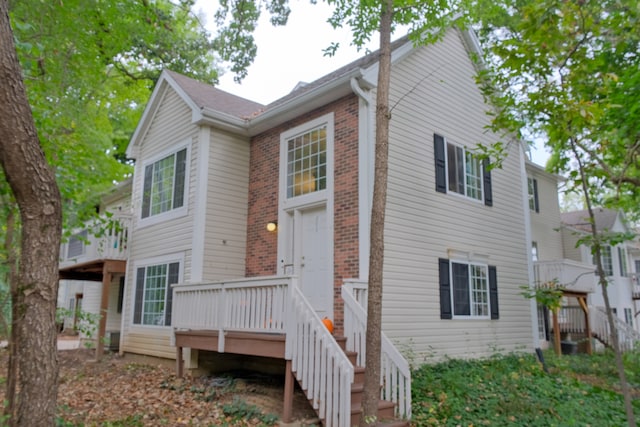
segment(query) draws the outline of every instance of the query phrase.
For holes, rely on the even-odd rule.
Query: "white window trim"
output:
[[[334,176],[334,113],[329,113],[290,129],[282,133],[280,137],[280,172],[279,176],[280,206],[280,210],[289,210],[299,206],[309,205],[325,201],[329,198],[329,194],[333,194]],[[287,197],[287,141],[296,136],[312,130],[323,125],[326,125],[327,150],[326,183],[325,189],[290,198]]]
[[[186,216],[188,213],[190,180],[191,160],[191,150],[192,140],[188,139],[181,144],[167,149],[149,158],[143,162],[138,172],[141,176],[141,180],[137,183],[136,188],[139,193],[139,197],[137,198],[138,204],[136,208],[136,215],[137,221],[136,228],[142,228],[170,220]],[[142,211],[144,192],[144,179],[146,167],[173,154],[177,153],[186,148],[185,182],[184,191],[184,202],[182,207],[174,209],[161,213],[142,218]]]
[[[447,189],[447,194],[453,195],[455,197],[459,197],[472,202],[484,205],[485,192],[484,185],[484,167],[483,162],[480,162],[480,179],[481,197],[478,199],[471,197],[467,195],[466,170],[465,173],[465,183],[464,181],[465,194],[461,194],[449,187],[449,170],[448,147],[449,144],[463,149],[465,154],[468,152],[475,156],[475,154],[465,145],[449,141],[446,137],[444,137],[445,163],[445,178]]]
[[[451,305],[452,319],[471,320],[491,320],[491,302],[489,276],[489,265],[486,263],[475,259],[471,253],[468,257],[452,258],[449,259],[449,271],[451,295]],[[486,289],[488,314],[485,316],[479,316],[471,314],[469,315],[455,315],[455,295],[453,273],[453,263],[479,266],[484,268],[486,273],[486,279],[487,291]],[[471,298],[472,292],[471,283],[470,280],[468,284],[470,295],[470,308],[473,312],[473,301]]]
[[[137,270],[140,268],[164,264],[179,263],[178,280],[179,283],[183,283],[184,279],[185,253],[175,253],[156,257],[134,261],[133,271],[131,275],[132,279],[130,282],[132,285],[132,291],[129,295],[130,308],[129,313],[129,323],[132,328],[138,328],[151,329],[166,330],[171,328],[171,325],[154,325],[138,324],[134,323],[135,309],[135,299],[137,284]]]

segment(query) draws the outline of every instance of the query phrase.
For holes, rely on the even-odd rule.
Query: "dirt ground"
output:
[[[60,366],[58,399],[59,417],[71,426],[178,426],[182,425],[199,426],[221,425],[234,426],[271,424],[275,416],[281,419],[283,406],[283,379],[257,374],[238,373],[197,378],[187,377],[183,379],[176,378],[173,361],[130,355],[122,357],[108,352],[98,363],[94,359],[95,351],[82,348],[71,350],[58,350],[58,357]],[[300,421],[302,425],[318,425],[316,415],[301,391],[296,387],[294,406],[294,419]],[[8,352],[4,348],[0,350],[2,377],[6,375]],[[4,400],[4,387],[0,387],[0,399]]]

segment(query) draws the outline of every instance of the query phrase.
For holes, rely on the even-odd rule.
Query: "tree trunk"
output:
[[[17,246],[14,236],[16,229],[15,212],[11,203],[3,200],[7,205],[7,216],[4,251],[7,255],[8,271],[6,283],[10,285],[10,290],[7,299],[14,302],[11,306],[11,328],[5,318],[4,323],[5,330],[10,331],[9,342],[9,361],[7,369],[6,393],[5,394],[7,403],[5,409],[5,415],[9,416],[10,421],[15,419],[16,411],[16,398],[18,375],[16,337],[17,328],[13,321],[16,319],[15,307],[17,307],[17,259],[18,255]]]
[[[612,347],[614,351],[615,359],[624,400],[625,410],[629,427],[636,427],[635,417],[632,402],[631,392],[626,379],[621,349],[619,344],[616,326],[614,320],[608,295],[608,286],[607,277],[602,264],[602,243],[599,237],[594,214],[590,195],[588,189],[588,181],[583,164],[575,143],[572,143],[571,147],[577,161],[586,205],[589,214],[589,218],[593,240],[593,253],[596,264],[596,271],[602,291],[606,313],[609,324],[609,331]]]
[[[15,339],[20,366],[16,416],[10,421],[13,425],[36,426],[54,426],[56,411],[58,363],[57,359],[55,317],[58,277],[58,263],[61,232],[61,206],[60,195],[53,172],[49,167],[40,145],[22,79],[22,73],[15,49],[8,13],[8,0],[0,0],[0,162],[19,208],[22,227],[20,258],[17,281],[17,298],[13,321],[17,326]]]
[[[365,375],[364,388],[360,426],[373,425],[377,420],[377,407],[380,396],[381,344],[382,292],[384,253],[384,232],[387,186],[388,163],[389,127],[389,95],[391,56],[390,41],[393,6],[392,0],[385,0],[382,4],[380,26],[380,50],[376,107],[375,167],[371,220],[369,272],[368,287],[368,310],[367,317]]]

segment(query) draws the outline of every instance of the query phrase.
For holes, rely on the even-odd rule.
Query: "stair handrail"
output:
[[[396,415],[407,419],[411,418],[411,370],[408,362],[386,335],[381,331],[381,398],[396,403]],[[348,351],[358,351],[358,366],[364,366],[366,358],[366,334],[367,314],[365,310],[367,300],[366,295],[367,283],[353,279],[344,280],[341,292],[344,303],[344,325]]]
[[[613,316],[615,327],[618,334],[618,341],[620,349],[622,352],[633,350],[640,342],[640,333],[635,330],[632,326],[620,320],[617,316]],[[598,335],[606,343],[611,345],[610,338],[610,330],[608,317],[605,308],[597,306],[595,307],[592,306],[590,310],[592,318],[591,320],[593,333]]]
[[[293,278],[293,282],[290,288],[290,303],[288,308],[285,358],[292,361],[292,370],[298,382],[326,427],[351,427],[351,386],[354,381],[354,367],[297,285],[297,280]]]

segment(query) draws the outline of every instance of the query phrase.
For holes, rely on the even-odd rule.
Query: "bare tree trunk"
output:
[[[371,219],[369,272],[368,287],[368,304],[366,342],[365,379],[360,426],[374,425],[377,420],[377,409],[380,395],[381,349],[382,293],[384,254],[384,230],[387,188],[389,131],[389,96],[391,56],[390,41],[393,6],[392,0],[385,0],[382,4],[380,27],[380,50],[376,107],[375,169]]]
[[[608,286],[607,277],[602,264],[602,243],[599,238],[590,195],[588,191],[588,181],[580,155],[575,144],[572,142],[572,149],[575,157],[578,163],[583,192],[585,197],[585,202],[589,215],[589,219],[591,226],[591,232],[593,239],[593,252],[596,264],[596,269],[604,300],[606,313],[609,324],[609,332],[613,349],[624,401],[625,409],[629,427],[636,427],[636,424],[632,401],[631,393],[626,378],[621,350],[618,339],[617,331],[608,295]]]
[[[58,366],[56,344],[55,312],[57,296],[59,250],[61,232],[61,206],[60,195],[53,172],[49,167],[40,145],[22,79],[22,72],[16,53],[8,12],[8,0],[0,0],[0,162],[19,208],[22,227],[20,258],[14,314],[19,320],[14,343],[17,347],[17,355],[20,361],[19,384],[16,415],[12,421],[13,425],[36,426],[54,426],[56,411]]]

